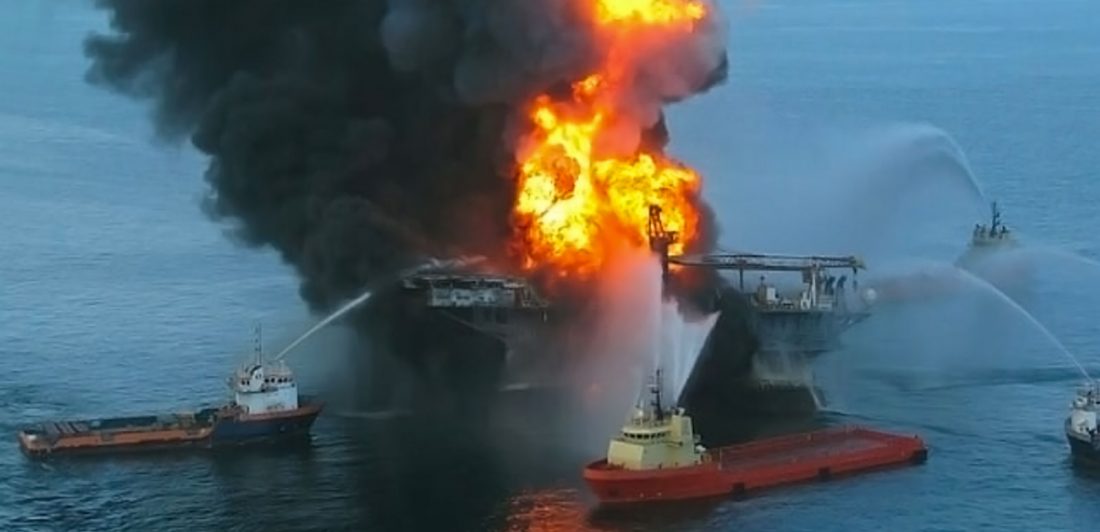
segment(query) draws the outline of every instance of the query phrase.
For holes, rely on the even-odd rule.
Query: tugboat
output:
[[[1065,422],[1065,431],[1072,455],[1076,459],[1086,463],[1100,464],[1100,437],[1098,437],[1097,412],[1100,405],[1100,390],[1095,383],[1089,383],[1078,390],[1077,395],[1071,405],[1070,413]]]
[[[975,226],[969,246],[966,250],[956,261],[956,266],[988,282],[1017,301],[1032,297],[1037,267],[1027,254],[1019,253],[1021,244],[1010,230],[1002,223],[1000,212],[995,202],[991,204],[992,214],[990,226],[979,224]]]
[[[661,403],[660,370],[648,388],[653,400],[641,397],[620,433],[610,440],[606,459],[589,464],[584,471],[584,478],[592,490],[605,503],[644,501],[648,499],[669,500],[711,496],[726,492],[727,488],[721,481],[717,463],[709,459],[706,449],[700,445],[700,437],[694,433],[691,420],[682,407],[667,411]]]
[[[311,426],[323,407],[321,402],[309,396],[300,396],[293,373],[281,360],[270,363],[264,361],[258,341],[255,359],[238,369],[228,381],[233,398],[223,406],[206,408],[195,412],[68,421],[46,422],[19,431],[18,440],[22,449],[28,456],[37,457],[66,454],[188,448],[211,448],[308,436]]]
[[[967,248],[955,261],[953,267],[944,267],[938,264],[928,265],[905,275],[881,278],[874,281],[877,294],[885,302],[907,302],[959,296],[961,291],[973,288],[970,284],[960,282],[970,279],[956,275],[961,271],[974,276],[993,285],[1011,298],[1018,301],[1027,298],[1033,285],[1034,268],[1025,255],[1009,256],[1021,246],[1015,236],[1002,221],[997,202],[992,202],[991,207],[991,220],[988,226],[980,223],[975,225]]]
[[[920,437],[896,435],[860,427],[840,427],[759,440],[748,443],[708,450],[700,444],[700,437],[694,433],[692,421],[683,408],[665,409],[661,403],[659,370],[649,389],[652,399],[648,402],[642,401],[635,407],[620,433],[611,439],[606,458],[588,464],[583,471],[584,479],[603,505],[693,499],[731,494],[743,495],[750,491],[816,479],[826,480],[835,475],[849,474],[892,465],[924,463],[928,451]]]
[[[1015,248],[1019,245],[1013,233],[1001,222],[1001,214],[995,201],[991,205],[991,222],[989,226],[982,224],[976,224],[974,228],[969,246],[965,253],[958,260],[956,264],[963,267],[972,266],[993,252]]]

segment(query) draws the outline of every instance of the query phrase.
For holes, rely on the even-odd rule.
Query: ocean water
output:
[[[772,0],[730,3],[730,83],[670,110],[674,152],[707,175],[706,190],[722,222],[724,247],[768,251],[864,253],[876,275],[902,275],[930,264],[948,268],[993,198],[1028,248],[1003,260],[1008,276],[968,281],[950,297],[888,304],[846,337],[846,348],[820,359],[816,370],[827,401],[824,417],[921,433],[932,447],[930,461],[922,467],[776,491],[744,501],[717,501],[617,514],[599,510],[579,481],[579,466],[600,450],[560,444],[518,424],[490,442],[440,438],[410,446],[425,431],[396,419],[325,414],[308,448],[241,453],[30,462],[20,455],[13,438],[0,452],[0,530],[1092,530],[1100,520],[1100,475],[1072,466],[1060,427],[1080,374],[1039,327],[1044,327],[1089,369],[1100,375],[1095,309],[1100,301],[1100,220],[1097,140],[1100,136],[1100,4],[1086,0]],[[292,274],[272,252],[238,247],[199,211],[204,161],[191,149],[154,140],[144,106],[86,86],[81,41],[107,22],[86,2],[13,0],[0,7],[0,367],[0,432],[12,435],[24,423],[50,419],[172,410],[223,397],[226,372],[250,350],[252,325],[261,321],[271,348],[310,326]],[[339,356],[321,342],[294,363],[307,387],[322,388],[339,369]],[[965,153],[966,165],[924,165],[944,153]]]

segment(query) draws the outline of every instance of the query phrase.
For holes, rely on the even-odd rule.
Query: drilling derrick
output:
[[[650,205],[649,209],[648,230],[648,237],[651,250],[659,256],[661,262],[663,287],[667,291],[670,283],[669,264],[669,254],[670,246],[678,241],[678,233],[674,231],[667,231],[664,227],[661,216],[662,210],[658,205]]]

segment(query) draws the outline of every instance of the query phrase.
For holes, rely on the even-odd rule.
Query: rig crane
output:
[[[859,270],[866,269],[863,261],[855,256],[792,255],[743,253],[726,253],[675,255],[669,253],[670,245],[677,242],[679,236],[675,231],[666,231],[661,218],[662,209],[658,206],[652,204],[649,208],[649,241],[651,250],[658,255],[661,261],[663,280],[668,284],[670,265],[739,271],[740,290],[744,290],[744,271],[771,271],[802,272],[809,282],[814,283],[821,271],[829,269],[850,268],[854,279]]]

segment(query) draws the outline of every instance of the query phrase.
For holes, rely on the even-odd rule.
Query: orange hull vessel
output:
[[[233,394],[231,402],[223,406],[203,409],[197,412],[40,423],[19,431],[18,440],[23,451],[31,457],[46,457],[57,454],[187,448],[208,448],[306,436],[323,406],[322,402],[308,396],[300,396],[293,373],[281,360],[265,364],[258,346],[255,360],[240,368],[228,382]]]
[[[630,469],[609,464],[606,459],[589,464],[584,471],[584,479],[602,503],[613,504],[678,500],[725,495],[739,495],[766,488],[897,465],[918,464],[926,460],[927,450],[923,441],[917,436],[902,436],[860,427],[844,427],[773,438],[706,451],[698,464],[683,467],[648,469]]]
[[[41,423],[21,430],[17,437],[22,450],[31,457],[98,452],[102,453],[191,448],[210,448],[306,436],[323,406],[320,401],[305,398],[301,406],[293,410],[283,412],[248,414],[239,405],[229,405],[218,408],[209,408],[191,413]]]

